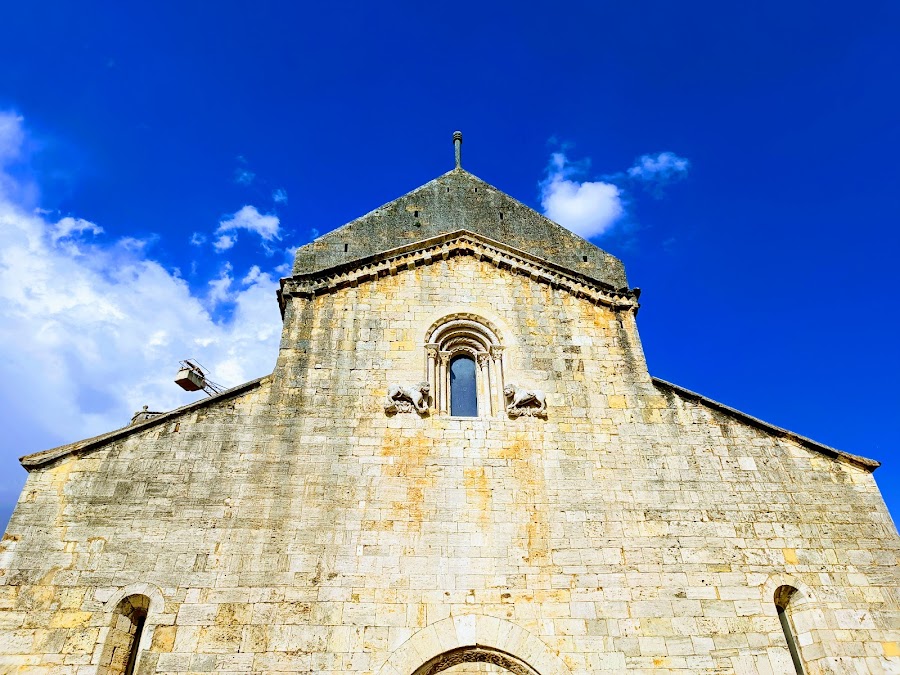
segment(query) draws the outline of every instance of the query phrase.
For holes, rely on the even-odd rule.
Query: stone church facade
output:
[[[453,171],[299,249],[292,275],[283,280],[279,298],[285,326],[274,373],[173,411],[140,418],[124,429],[22,458],[29,477],[0,547],[0,673],[344,673],[408,675],[509,672],[527,675],[586,675],[592,673],[753,674],[900,673],[899,537],[871,474],[879,463],[832,449],[650,376],[637,332],[638,291],[629,288],[621,262],[458,167]]]

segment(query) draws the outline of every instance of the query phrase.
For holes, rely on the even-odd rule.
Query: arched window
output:
[[[797,591],[796,588],[789,586],[780,586],[775,593],[775,604],[781,626],[791,657],[797,675],[804,675],[804,671],[800,655],[792,620],[791,621],[790,608],[791,600]]]
[[[457,416],[474,417],[478,415],[478,409],[475,360],[467,355],[459,355],[450,360],[450,415]]]
[[[435,410],[439,414],[486,417],[500,414],[505,408],[503,397],[504,376],[503,349],[496,330],[490,323],[478,316],[469,314],[455,314],[443,318],[432,325],[426,333],[426,379],[430,384]]]
[[[123,599],[117,606],[113,616],[113,621],[104,646],[100,672],[109,675],[134,675],[137,667],[140,648],[140,643],[147,617],[150,601],[145,595],[132,595]]]

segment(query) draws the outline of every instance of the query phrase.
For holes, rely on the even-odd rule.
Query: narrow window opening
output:
[[[503,218],[503,214],[501,211],[499,214],[499,218],[502,222]]]
[[[588,260],[588,258],[585,254],[583,257],[583,262],[587,262]]]
[[[775,602],[778,616],[781,626],[791,657],[795,671],[797,675],[805,675],[797,643],[788,609],[791,598],[797,589],[787,586],[782,586],[776,591]]]
[[[477,186],[474,190],[476,193],[478,190]]]
[[[146,619],[146,615],[142,613],[136,613],[132,618],[134,630],[128,661],[123,675],[134,675],[139,649],[140,642]]]
[[[477,401],[476,374],[475,360],[468,356],[457,356],[450,361],[450,416],[473,417],[478,416]]]
[[[419,212],[420,211],[416,210],[414,212],[414,217],[417,218],[419,217]]]
[[[346,252],[348,251],[348,247],[349,245],[345,243],[344,246],[344,252]]]

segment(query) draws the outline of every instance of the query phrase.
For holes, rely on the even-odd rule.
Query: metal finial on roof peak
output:
[[[461,168],[461,155],[462,135],[462,131],[455,131],[453,134],[454,149],[455,157],[455,166],[457,169]]]

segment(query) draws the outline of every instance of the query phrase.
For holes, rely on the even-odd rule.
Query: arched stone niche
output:
[[[494,617],[470,614],[441,620],[420,630],[396,649],[378,671],[376,675],[434,675],[464,663],[486,663],[493,664],[518,675],[572,675],[565,663],[538,638],[516,624]]]
[[[434,401],[434,407],[438,414],[450,414],[450,363],[453,358],[462,355],[470,357],[476,364],[476,381],[479,418],[497,415],[505,409],[503,394],[505,372],[503,343],[495,326],[482,317],[467,313],[454,313],[443,317],[431,325],[425,334],[426,370],[426,379],[429,383]]]

